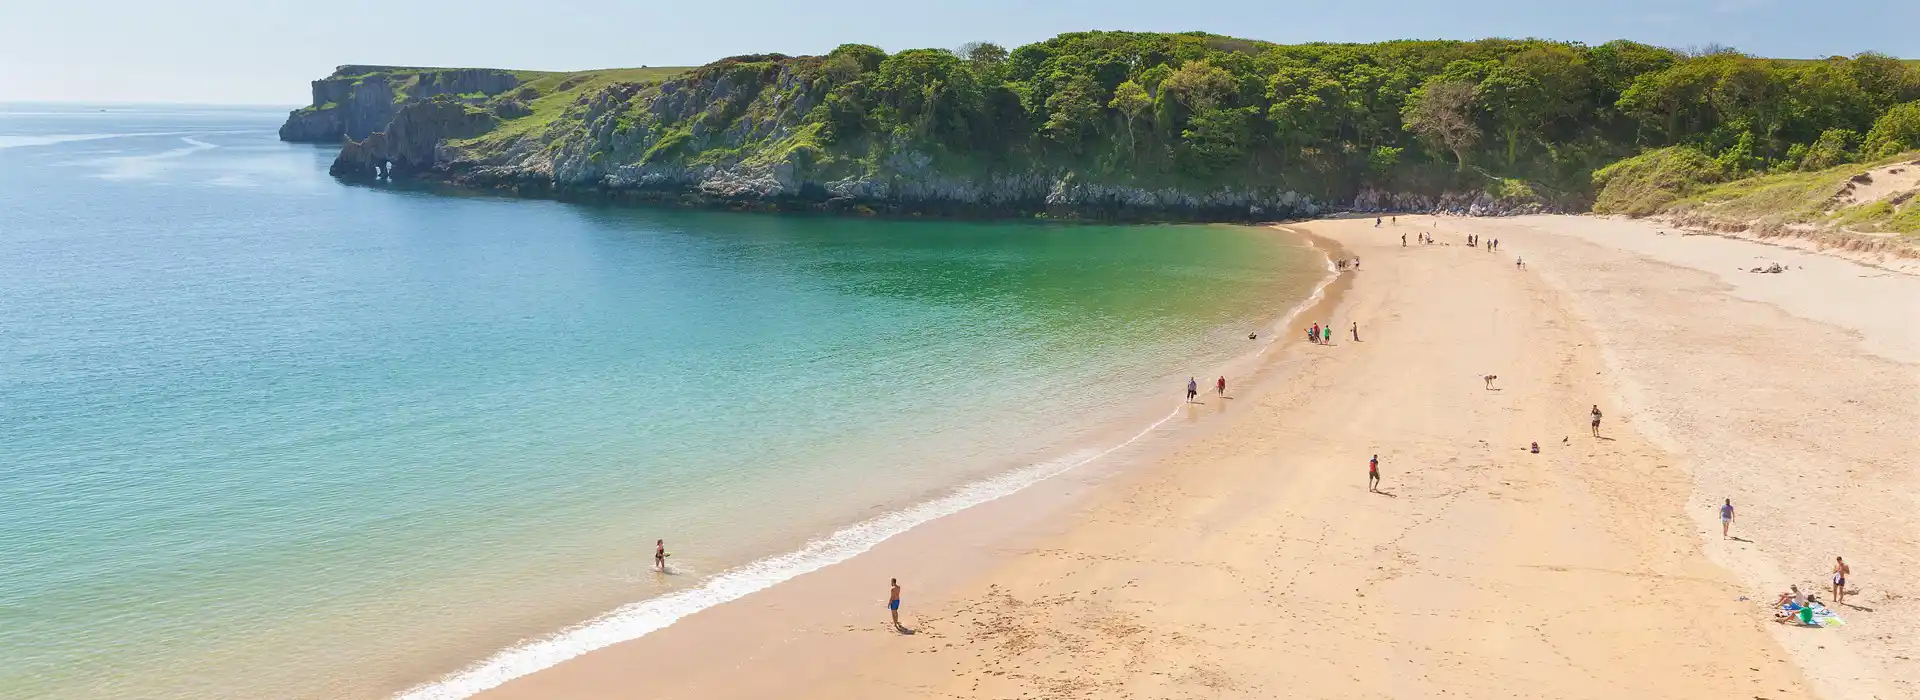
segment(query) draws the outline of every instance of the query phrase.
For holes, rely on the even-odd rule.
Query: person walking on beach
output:
[[[1315,344],[1319,344],[1320,340],[1320,325],[1316,322],[1309,329],[1308,334],[1310,341]]]
[[[1375,229],[1381,226],[1382,220],[1378,217],[1376,217],[1375,225]]]
[[[1190,376],[1186,391],[1187,402],[1192,404],[1197,395],[1197,381],[1192,377]]]
[[[1224,396],[1227,382],[1224,376],[1220,376],[1217,381],[1216,386],[1217,395]]]
[[[665,562],[668,555],[664,547],[664,540],[660,539],[656,541],[656,551],[654,554],[654,570],[664,573],[666,570],[666,566]]]
[[[1401,243],[1403,247],[1406,247],[1407,243],[1406,235],[1407,234],[1403,233],[1400,238]]]
[[[1352,338],[1355,342],[1359,341],[1357,330],[1357,322],[1353,322],[1350,329],[1351,330]]]
[[[1735,510],[1728,497],[1720,509],[1720,520],[1723,526],[1723,539],[1730,537],[1730,526],[1734,520],[1735,516]]]
[[[897,631],[902,628],[899,620],[898,613],[901,601],[901,588],[896,578],[890,580],[891,589],[888,603],[888,607],[892,624]]]
[[[1330,321],[1323,326],[1322,337],[1323,344],[1331,345],[1331,325]]]
[[[1602,417],[1602,413],[1596,404],[1591,409],[1591,430],[1593,436],[1599,437],[1599,428]]]
[[[1380,480],[1380,475],[1378,467],[1379,461],[1376,453],[1369,461],[1369,484],[1368,489],[1370,493],[1378,493],[1378,487]]]
[[[1845,593],[1845,588],[1850,571],[1850,567],[1844,562],[1843,558],[1837,556],[1832,575],[1833,598],[1836,606],[1842,604]]]

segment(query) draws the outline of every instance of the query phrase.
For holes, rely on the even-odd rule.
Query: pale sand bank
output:
[[[992,503],[901,536],[856,559],[689,617],[669,629],[509,682],[490,698],[975,697],[1673,697],[1911,697],[1911,601],[1898,586],[1915,581],[1911,451],[1920,404],[1911,366],[1872,353],[1902,346],[1896,313],[1828,313],[1849,335],[1738,296],[1748,291],[1613,245],[1600,225],[1639,225],[1569,217],[1443,221],[1440,245],[1400,247],[1398,235],[1431,227],[1427,217],[1402,217],[1400,226],[1372,229],[1370,220],[1308,223],[1364,259],[1335,310],[1309,312],[1297,325],[1331,317],[1343,335],[1332,347],[1295,345],[1269,355],[1266,384],[1190,410],[1200,420],[1183,440],[1145,446],[1119,475],[1069,473],[1041,491]],[[1840,629],[1780,629],[1749,596],[1821,577],[1832,552],[1847,554],[1871,613],[1842,610],[1852,624]],[[1707,501],[1725,491],[1741,508],[1740,529],[1754,544],[1720,542]],[[885,578],[906,583],[908,636],[885,632]],[[1505,248],[1493,255],[1458,245],[1464,230],[1484,230]],[[1388,496],[1366,493],[1365,458],[1380,454]],[[1586,436],[1586,410],[1596,402],[1608,413],[1604,441]],[[1769,282],[1838,275],[1812,264]],[[1481,374],[1500,374],[1499,392],[1483,389]],[[1529,257],[1529,271],[1514,270],[1513,254]],[[1693,236],[1688,242],[1761,246]],[[1358,319],[1363,343],[1343,333]]]

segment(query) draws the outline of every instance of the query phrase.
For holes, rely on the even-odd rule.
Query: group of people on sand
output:
[[[1358,270],[1360,266],[1360,258],[1356,256],[1350,259],[1342,259],[1334,261],[1336,269],[1342,271],[1351,269]]]
[[[1307,336],[1311,343],[1322,345],[1331,344],[1332,328],[1330,322],[1325,325],[1316,322],[1306,330]],[[1357,321],[1350,325],[1350,333],[1353,341],[1358,342]]]
[[[1434,240],[1431,234],[1427,232],[1418,232],[1415,239],[1422,244],[1433,244]],[[1407,244],[1407,239],[1406,234],[1401,234],[1401,243],[1404,248]]]
[[[1812,592],[1803,592],[1797,584],[1792,584],[1788,591],[1780,593],[1773,604],[1776,610],[1774,619],[1778,622],[1796,622],[1803,626],[1822,626],[1815,616],[1824,618],[1832,615],[1830,611]],[[1832,598],[1835,606],[1843,604],[1850,568],[1842,557],[1836,556],[1831,575]],[[1731,522],[1730,500],[1723,507],[1723,522]]]

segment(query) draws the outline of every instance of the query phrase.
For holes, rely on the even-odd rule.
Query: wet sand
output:
[[[1611,242],[1637,223],[1566,217],[1439,221],[1440,245],[1400,247],[1399,234],[1435,229],[1431,217],[1402,217],[1399,226],[1373,229],[1371,220],[1321,221],[1295,227],[1336,241],[1363,259],[1342,293],[1295,324],[1330,319],[1343,333],[1329,347],[1292,343],[1269,352],[1251,384],[1187,409],[1177,435],[1152,438],[1103,464],[919,528],[857,558],[689,617],[669,629],[514,680],[484,695],[493,698],[866,698],[1481,697],[1913,697],[1909,599],[1894,585],[1915,580],[1912,450],[1920,405],[1912,366],[1872,351],[1901,345],[1897,312],[1841,312],[1847,341],[1793,349],[1790,339],[1844,332],[1813,323],[1673,258]],[[1791,582],[1818,582],[1832,553],[1845,553],[1864,589],[1846,628],[1780,628],[1756,599]],[[1742,508],[1738,530],[1753,542],[1721,541],[1711,508],[1724,491]],[[904,580],[906,634],[889,630],[884,609],[887,577]],[[1468,229],[1504,239],[1498,255],[1462,245]],[[1367,492],[1366,458],[1381,458],[1385,494]],[[1848,268],[1809,266],[1803,285],[1841,278]],[[1607,415],[1599,438],[1588,435],[1587,409],[1597,403]],[[1344,332],[1357,320],[1362,342]]]

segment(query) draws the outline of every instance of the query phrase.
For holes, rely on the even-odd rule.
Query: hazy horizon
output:
[[[1199,31],[1283,43],[1530,37],[1595,44],[1619,38],[1677,48],[1719,45],[1770,58],[1815,58],[1875,51],[1903,58],[1920,58],[1920,3],[1870,0],[1839,11],[1772,0],[1629,0],[1612,4],[1551,7],[1511,0],[1476,0],[1445,6],[1401,0],[1383,0],[1356,11],[1351,3],[1319,3],[1279,7],[1239,0],[1187,3],[1174,12],[1137,0],[1069,0],[1041,8],[1007,0],[905,6],[858,0],[826,0],[806,5],[750,0],[719,18],[697,6],[636,7],[600,0],[561,0],[536,6],[481,0],[465,3],[395,5],[347,0],[328,6],[323,19],[300,7],[211,0],[184,9],[114,0],[14,0],[0,11],[0,103],[237,105],[282,107],[307,104],[310,82],[345,64],[460,66],[563,71],[618,67],[699,65],[730,55],[753,53],[820,54],[842,43],[869,43],[891,51],[990,41],[1013,47],[1067,32],[1088,30]]]

